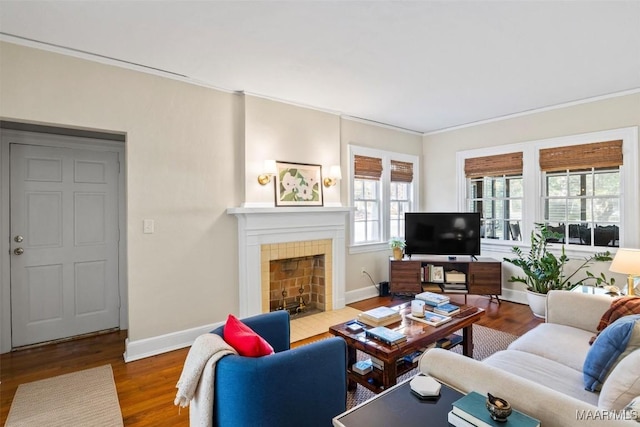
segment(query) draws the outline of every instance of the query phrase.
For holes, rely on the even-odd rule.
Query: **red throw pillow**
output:
[[[234,316],[230,314],[223,330],[223,339],[236,350],[239,355],[249,357],[258,357],[273,354],[274,351],[271,345],[250,328]]]

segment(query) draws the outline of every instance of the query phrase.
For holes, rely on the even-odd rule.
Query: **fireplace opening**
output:
[[[269,311],[287,310],[293,318],[314,314],[325,311],[326,291],[325,280],[325,257],[323,253],[319,255],[270,260]]]

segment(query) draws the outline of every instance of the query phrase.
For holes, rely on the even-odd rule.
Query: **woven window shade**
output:
[[[540,157],[539,161],[541,170],[547,172],[565,170],[610,167],[615,167],[623,164],[622,145],[622,140],[609,141],[560,147],[540,150]]]
[[[356,155],[354,157],[354,177],[357,179],[361,179],[380,180],[382,173],[382,159],[372,157]]]
[[[512,153],[472,158],[465,159],[465,174],[467,178],[476,178],[488,176],[515,175],[522,174],[523,166],[523,156],[522,152]]]
[[[409,162],[403,162],[399,161],[391,160],[391,182],[402,182],[409,183],[413,181],[413,164]]]

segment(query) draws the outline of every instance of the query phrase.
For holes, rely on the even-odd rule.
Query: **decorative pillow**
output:
[[[594,342],[587,355],[583,367],[583,376],[586,390],[591,391],[599,391],[607,376],[616,364],[632,351],[640,347],[640,315],[634,315],[621,317],[603,330]]]
[[[640,349],[637,349],[628,355],[617,364],[606,379],[601,390],[598,402],[598,407],[602,409],[611,410],[621,410],[635,397],[640,395]]]
[[[274,352],[273,347],[265,340],[250,328],[234,316],[230,314],[223,330],[223,339],[236,350],[239,355],[249,357],[258,357],[273,354]]]
[[[603,314],[596,329],[598,334],[590,339],[590,343],[593,343],[597,336],[603,330],[610,324],[619,318],[627,315],[640,314],[640,297],[634,296],[626,296],[617,298],[611,302],[610,308]]]

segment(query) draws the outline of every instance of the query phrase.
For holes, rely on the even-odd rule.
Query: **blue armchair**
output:
[[[228,355],[218,361],[215,369],[214,426],[253,427],[321,426],[329,427],[333,417],[346,410],[346,343],[340,338],[334,337],[290,349],[290,337],[289,314],[285,311],[277,311],[242,319],[244,323],[269,342],[276,354],[257,358]],[[211,332],[222,336],[224,325]]]

